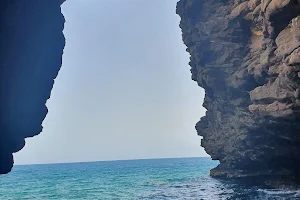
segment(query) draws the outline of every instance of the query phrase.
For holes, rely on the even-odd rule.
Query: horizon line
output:
[[[23,164],[14,164],[14,166],[21,166],[38,165],[47,165],[64,164],[69,164],[84,163],[88,163],[105,162],[110,162],[125,161],[129,161],[146,160],[151,160],[168,159],[174,159],[195,158],[212,158],[209,156],[201,156],[197,157],[171,157],[153,158],[143,158],[125,159],[107,160],[101,160],[95,161],[97,160],[91,161],[74,161],[66,162],[42,163]]]

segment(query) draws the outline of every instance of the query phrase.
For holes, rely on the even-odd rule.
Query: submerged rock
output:
[[[47,109],[45,104],[50,95],[55,79],[61,66],[63,49],[65,44],[65,40],[63,35],[64,19],[60,7],[62,0],[0,0],[0,28],[1,26],[0,35],[0,101],[0,173],[8,173],[11,169],[13,165],[13,158],[12,153],[16,152],[23,148],[25,144],[25,138],[34,136],[40,133],[42,129],[41,124],[47,113]]]
[[[300,89],[300,0],[180,0],[177,5],[177,13],[181,18],[180,26],[182,30],[182,37],[190,55],[190,63],[193,80],[197,82],[200,87],[204,88],[206,93],[203,105],[207,110],[206,115],[196,124],[197,134],[203,137],[201,144],[212,158],[221,162],[217,168],[211,170],[211,176],[216,177],[234,178],[258,176],[273,176],[283,177],[295,180],[300,178]]]

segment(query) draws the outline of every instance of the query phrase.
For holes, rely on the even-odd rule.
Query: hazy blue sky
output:
[[[26,147],[20,152],[15,155],[15,164],[68,162],[106,160],[148,158],[206,156],[205,152],[200,146],[200,139],[197,135],[194,127],[196,123],[205,112],[201,105],[204,93],[191,78],[188,64],[189,58],[181,39],[181,32],[179,26],[180,17],[175,14],[176,0],[69,0],[62,7],[66,20],[65,28],[66,46],[63,57],[63,66],[55,83],[51,98],[47,103],[49,112],[43,124],[45,130],[38,136],[26,140]]]

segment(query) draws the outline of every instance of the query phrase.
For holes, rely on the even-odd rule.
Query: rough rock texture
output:
[[[41,132],[42,128],[41,124],[47,113],[47,109],[45,104],[48,99],[56,77],[61,66],[63,49],[65,44],[65,40],[62,32],[64,25],[64,19],[60,7],[62,0],[1,0],[0,3],[0,41],[0,126],[0,173],[6,173],[10,171],[13,165],[13,158],[12,153],[16,152],[23,148],[25,144],[24,138],[35,136]]]
[[[191,56],[190,63],[193,80],[197,81],[198,85],[204,88],[206,93],[203,105],[207,110],[206,114],[196,126],[198,135],[203,136],[201,144],[209,155],[215,160],[220,160],[220,165],[216,168],[211,170],[211,175],[215,177],[224,177],[275,176],[296,179],[300,177],[300,43],[300,0],[180,0],[177,5],[177,12],[181,18],[182,37]]]

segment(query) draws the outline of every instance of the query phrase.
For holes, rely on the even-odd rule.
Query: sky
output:
[[[63,64],[55,83],[50,99],[47,103],[49,112],[43,123],[43,132],[38,136],[27,139],[25,148],[14,155],[16,164],[29,164],[75,162],[111,160],[181,157],[197,157],[208,156],[200,145],[200,139],[194,127],[197,121],[206,113],[202,105],[205,92],[192,80],[188,64],[189,56],[182,41],[179,25],[180,17],[175,14],[176,0],[69,0],[61,7],[66,20],[64,33],[66,38],[66,45],[63,57]]]

